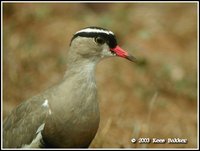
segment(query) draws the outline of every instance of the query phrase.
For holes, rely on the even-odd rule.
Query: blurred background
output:
[[[62,79],[66,69],[66,60],[67,52],[71,38],[76,31],[87,26],[99,26],[112,30],[116,35],[120,46],[131,53],[139,60],[138,65],[127,60],[120,58],[113,58],[107,59],[99,63],[96,70],[96,79],[98,88],[101,117],[100,126],[97,134],[90,147],[95,148],[107,147],[122,148],[193,148],[197,147],[197,3],[100,3],[58,3],[3,3],[3,117],[6,117],[13,108],[23,101],[55,84]],[[188,139],[188,144],[147,144],[131,143],[132,138],[181,138]]]

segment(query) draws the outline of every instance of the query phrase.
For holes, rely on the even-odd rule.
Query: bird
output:
[[[42,92],[26,100],[20,104],[14,109],[11,112],[5,119],[3,123],[3,148],[88,148],[95,136],[99,126],[100,116],[97,92],[97,88],[95,78],[95,71],[97,63],[105,58],[114,57],[119,57],[127,59],[133,62],[136,62],[136,58],[118,45],[115,34],[110,30],[100,27],[90,26],[92,27],[86,27],[79,30],[73,35],[70,43],[66,61],[67,65],[67,69],[63,77],[63,79],[53,86]]]

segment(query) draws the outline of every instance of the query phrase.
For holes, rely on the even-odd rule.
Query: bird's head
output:
[[[135,62],[136,60],[135,58],[126,51],[121,48],[118,44],[114,33],[113,32],[103,28],[97,27],[87,27],[76,32],[73,37],[70,44],[70,51],[75,51],[71,53],[74,53],[84,58],[89,58],[98,59],[116,56],[128,59],[129,60]]]

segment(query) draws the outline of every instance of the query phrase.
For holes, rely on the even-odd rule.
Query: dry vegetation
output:
[[[111,147],[118,148],[150,148],[154,147],[165,148],[193,148],[197,147],[197,4],[193,3],[168,4],[147,4],[143,3],[115,4],[35,4],[28,3],[14,4],[9,4],[3,3],[3,109],[4,117],[17,105],[22,101],[42,91],[62,79],[64,73],[66,68],[66,56],[69,43],[73,33],[81,28],[88,26],[100,26],[110,29],[116,33],[120,45],[134,55],[140,60],[137,65],[121,58],[115,58],[107,59],[97,65],[96,76],[97,84],[99,89],[101,120],[99,129],[97,134],[91,145],[91,148]],[[147,144],[131,143],[132,137],[137,138],[184,138],[188,139],[188,144]]]

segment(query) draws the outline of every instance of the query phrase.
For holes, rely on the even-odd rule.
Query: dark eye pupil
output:
[[[105,42],[105,40],[100,37],[96,37],[95,40],[98,44],[104,44]]]

